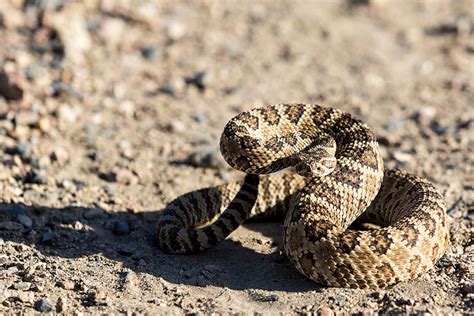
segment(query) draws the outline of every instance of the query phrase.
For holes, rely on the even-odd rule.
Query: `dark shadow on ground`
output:
[[[247,228],[259,232],[272,239],[276,245],[269,254],[263,254],[245,247],[239,242],[227,240],[213,248],[202,253],[193,255],[169,255],[162,253],[155,243],[155,225],[161,211],[153,211],[134,214],[125,212],[103,213],[89,219],[84,216],[90,209],[77,207],[51,208],[35,205],[29,206],[21,204],[0,204],[0,239],[31,245],[47,256],[58,256],[71,259],[96,254],[101,254],[108,258],[121,263],[136,272],[154,275],[174,284],[181,284],[202,286],[211,285],[238,290],[251,289],[273,290],[295,292],[320,290],[320,287],[299,274],[282,252],[281,233],[281,223],[267,223],[259,222],[246,224]],[[116,222],[128,223],[131,229],[131,233],[121,236],[116,233]],[[26,215],[34,221],[30,228],[25,228],[18,217],[22,215]],[[8,268],[8,261],[3,265]]]

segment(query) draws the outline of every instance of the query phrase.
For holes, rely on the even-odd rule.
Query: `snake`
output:
[[[254,218],[281,218],[283,222],[283,249],[293,266],[306,277],[323,286],[368,289],[381,289],[419,277],[432,268],[449,247],[449,226],[447,220],[445,200],[439,191],[426,179],[399,169],[385,169],[375,134],[364,122],[341,110],[316,104],[278,104],[255,108],[238,114],[226,124],[220,139],[221,154],[230,166],[247,174],[240,180],[189,192],[176,198],[167,204],[157,222],[157,245],[163,252],[171,254],[189,254],[203,251],[218,244],[245,221]]]

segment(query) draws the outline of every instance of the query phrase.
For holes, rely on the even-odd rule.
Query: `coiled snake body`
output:
[[[331,286],[377,289],[417,277],[430,269],[444,253],[448,245],[449,233],[443,197],[428,181],[398,170],[383,170],[383,163],[374,133],[364,123],[339,110],[317,105],[297,104],[282,104],[252,110],[240,114],[228,122],[221,137],[221,150],[225,159],[233,167],[248,174],[242,181],[194,191],[179,197],[167,205],[158,223],[158,245],[164,251],[170,253],[190,253],[204,250],[223,240],[245,220],[257,216],[285,216],[283,233],[284,247],[289,259],[302,274],[318,283]],[[349,226],[358,221],[374,223],[382,227],[376,229],[356,230]],[[296,172],[279,175],[263,175],[294,165]]]

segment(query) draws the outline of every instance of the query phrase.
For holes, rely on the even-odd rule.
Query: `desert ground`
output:
[[[4,0],[0,2],[0,188],[0,314],[64,313],[77,315],[102,313],[135,315],[282,314],[415,314],[432,315],[473,313],[474,128],[474,2],[470,0],[428,0],[406,1],[375,0],[253,1],[130,1]],[[168,202],[186,192],[239,179],[243,174],[228,167],[219,153],[219,138],[225,123],[239,112],[263,105],[294,102],[323,104],[344,110],[367,123],[376,132],[386,167],[405,169],[428,179],[444,194],[451,231],[449,250],[431,271],[419,278],[382,290],[359,290],[323,287],[303,277],[291,264],[283,251],[281,222],[247,222],[216,247],[196,255],[166,255],[156,246],[156,222]]]

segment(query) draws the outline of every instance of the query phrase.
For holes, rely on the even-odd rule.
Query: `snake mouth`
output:
[[[296,165],[295,166],[295,172],[304,177],[321,177],[329,175],[334,169],[335,168],[331,168],[320,162],[313,163],[301,162]]]

